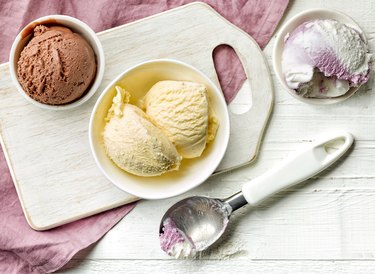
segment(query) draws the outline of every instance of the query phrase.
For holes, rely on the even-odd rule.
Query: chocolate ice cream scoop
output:
[[[49,27],[40,25],[34,28],[34,36],[22,51],[18,63],[17,76],[20,83],[24,90],[30,97],[39,102],[52,105],[60,105],[69,103],[82,97],[93,81],[96,73],[96,62],[93,50],[87,41],[78,34],[63,26],[53,26]]]

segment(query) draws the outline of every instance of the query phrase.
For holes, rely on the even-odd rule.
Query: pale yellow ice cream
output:
[[[183,158],[193,158],[201,156],[208,142],[212,141],[215,137],[218,126],[218,122],[211,110],[206,88],[203,84],[191,82],[175,81],[160,81],[153,86],[146,95],[143,100],[143,106],[146,113],[153,123],[161,129],[168,138],[175,146]]]
[[[114,98],[112,107],[109,109],[103,134],[104,145],[108,156],[112,159],[114,163],[127,172],[140,176],[157,176],[169,171],[178,169],[181,161],[181,157],[172,143],[163,133],[163,132],[149,121],[147,115],[139,108],[133,105],[128,104],[130,95],[124,90],[117,86],[117,94]]]

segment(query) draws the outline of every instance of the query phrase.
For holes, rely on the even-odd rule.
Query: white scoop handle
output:
[[[332,164],[338,159],[349,149],[353,142],[353,136],[349,133],[337,133],[313,143],[301,151],[293,154],[284,160],[281,164],[242,186],[242,193],[248,203],[253,206],[258,204],[265,199],[282,190],[297,184],[315,175]],[[343,141],[343,142],[338,149],[332,152],[328,150],[330,144],[336,141]]]

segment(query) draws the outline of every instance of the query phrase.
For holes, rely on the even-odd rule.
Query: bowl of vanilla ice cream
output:
[[[333,9],[311,9],[300,13],[294,16],[283,25],[277,35],[273,53],[273,65],[275,73],[281,84],[292,96],[305,103],[322,104],[330,104],[340,102],[349,98],[364,84],[368,81],[370,73],[372,56],[369,52],[367,39],[364,33],[357,23],[347,15]]]
[[[226,102],[221,91],[210,79],[197,69],[185,63],[176,60],[166,59],[159,59],[144,62],[128,69],[115,78],[104,90],[95,105],[90,118],[89,131],[90,146],[96,163],[103,173],[114,185],[131,194],[144,199],[160,199],[179,195],[201,184],[214,172],[224,155],[229,141],[229,119]]]

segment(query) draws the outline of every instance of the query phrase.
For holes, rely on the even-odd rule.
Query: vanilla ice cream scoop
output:
[[[114,98],[112,106],[108,112],[107,120],[103,133],[104,146],[107,154],[117,166],[130,173],[140,176],[157,176],[169,171],[178,169],[181,161],[181,157],[174,146],[163,133],[163,132],[149,121],[145,113],[139,108],[128,103],[130,95],[121,88],[116,86],[117,94]]]
[[[299,95],[306,97],[312,97],[323,98],[340,96],[346,93],[350,87],[356,87],[368,81],[370,68],[369,67],[371,56],[368,52],[367,44],[362,37],[359,31],[347,25],[331,19],[315,20],[305,22],[299,26],[292,32],[285,37],[285,44],[282,56],[282,68],[287,85],[292,89],[296,90]]]
[[[201,156],[206,146],[206,144],[214,139],[218,127],[218,123],[210,107],[206,88],[203,84],[191,82],[177,81],[160,81],[153,86],[146,95],[143,100],[145,111],[152,122],[162,130],[168,138],[175,146],[183,158],[193,158]]]

